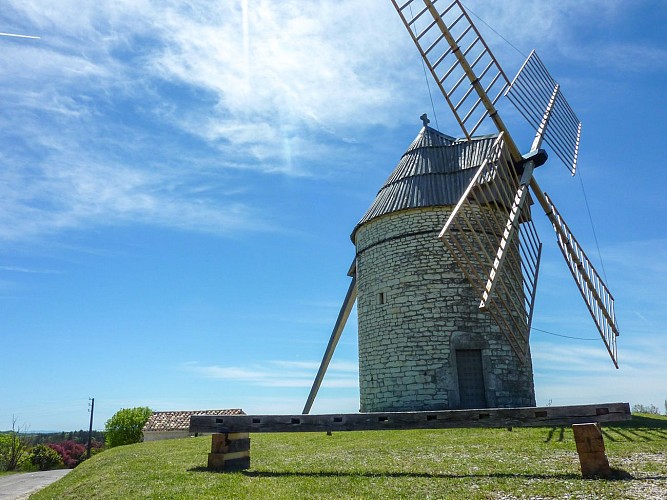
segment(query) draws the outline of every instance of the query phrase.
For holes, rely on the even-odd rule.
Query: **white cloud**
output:
[[[130,222],[174,227],[178,228],[223,233],[234,230],[261,227],[259,222],[253,220],[253,212],[243,204],[212,202],[205,197],[168,192],[169,183],[174,180],[163,175],[115,165],[69,163],[61,166],[55,165],[40,170],[36,177],[21,177],[17,175],[13,185],[0,189],[4,202],[0,209],[0,236],[6,241],[48,234],[95,224],[116,225]]]
[[[558,52],[557,57],[566,62],[571,61],[604,70],[631,72],[645,72],[665,69],[666,51],[649,40],[634,40],[628,43],[613,35],[614,31],[622,33],[629,17],[642,17],[656,8],[654,2],[639,0],[630,3],[619,0],[592,0],[584,2],[577,0],[563,0],[556,2],[540,0],[508,0],[501,2],[492,0],[466,1],[465,6],[473,12],[472,18],[501,62],[519,57],[511,46],[499,37],[497,32],[526,55],[534,48],[543,56],[549,54],[548,59],[556,59],[554,52]],[[590,25],[607,26],[611,36],[600,40],[590,40]],[[509,64],[505,69],[511,73]]]
[[[258,1],[226,3],[204,1],[178,2],[59,2],[57,8],[30,1],[9,3],[6,11],[18,25],[35,31],[43,39],[3,46],[0,58],[7,70],[0,75],[0,96],[7,110],[0,119],[0,129],[7,141],[0,158],[3,207],[0,213],[1,237],[6,240],[27,239],[95,225],[144,223],[220,233],[266,227],[248,205],[230,200],[220,192],[240,192],[238,182],[224,177],[215,181],[221,188],[205,197],[206,175],[220,175],[226,169],[304,176],[316,172],[308,162],[318,159],[318,172],[326,174],[333,166],[321,161],[347,145],[347,126],[367,127],[388,121],[399,100],[387,66],[397,66],[395,43],[369,44],[367,34],[355,22],[364,21],[381,30],[392,13],[384,9],[378,18],[371,6],[326,2],[303,3]]]
[[[615,370],[601,339],[588,342],[547,337],[538,332],[534,332],[531,348],[534,363],[537,398],[544,403],[550,399],[556,404],[571,404],[583,402],[619,400],[644,404],[660,404],[654,398],[665,391],[667,376],[667,345],[664,341],[667,335],[664,297],[659,293],[667,279],[667,267],[665,263],[667,243],[664,239],[621,242],[604,248],[605,261],[609,272],[611,289],[615,297],[615,308],[621,334],[618,338],[618,356],[620,368]],[[548,292],[550,316],[537,318],[546,330],[561,332],[574,336],[592,338],[598,335],[574,286],[569,286],[567,293],[561,286],[541,290]]]
[[[276,360],[261,364],[252,364],[248,367],[212,365],[202,365],[197,362],[190,362],[183,364],[182,369],[203,377],[249,384],[256,386],[282,388],[296,387],[303,388],[311,388],[320,362],[301,362]],[[329,367],[322,385],[323,388],[358,388],[358,367],[356,363],[344,362],[332,362]]]
[[[38,269],[28,268],[16,266],[0,266],[0,271],[17,273],[32,274],[60,274],[64,271],[49,270],[45,269]]]
[[[633,42],[631,43],[607,42],[603,44],[593,44],[585,52],[575,52],[576,57],[582,62],[593,62],[596,66],[614,71],[621,71],[629,73],[650,73],[667,69],[667,49],[653,46],[648,43]]]
[[[662,401],[654,401],[656,396],[664,395],[667,366],[664,361],[667,357],[667,347],[663,341],[667,332],[663,329],[641,332],[628,329],[618,338],[618,346],[619,370],[614,368],[601,341],[584,343],[568,339],[556,341],[541,340],[533,343],[532,350],[536,388],[538,403],[542,404],[551,399],[554,404],[576,404],[586,402],[597,402],[624,401],[633,404],[658,404]]]
[[[0,130],[6,138],[1,182],[10,194],[29,187],[27,196],[8,196],[2,217],[4,238],[32,237],[95,224],[140,222],[223,233],[259,225],[246,205],[203,197],[192,199],[188,190],[166,193],[174,186],[181,186],[202,171],[250,171],[291,176],[323,175],[345,167],[332,160],[350,146],[350,138],[368,134],[369,129],[415,119],[415,109],[427,101],[419,57],[390,3],[381,0],[359,1],[239,0],[235,2],[189,1],[103,1],[90,3],[68,0],[50,6],[38,1],[9,1],[5,12],[15,28],[40,35],[42,39],[4,45],[0,60],[7,69],[0,76],[0,98],[7,107],[6,119],[0,118]],[[549,2],[526,0],[500,3],[487,0],[474,6],[475,11],[521,46],[558,41],[570,50],[573,17],[580,21],[598,16],[617,19],[620,2]],[[157,172],[154,167],[188,162],[188,169]],[[631,49],[628,56],[636,61],[641,48]],[[225,191],[238,187],[226,178]],[[651,61],[659,61],[661,54],[654,51]]]
[[[403,39],[391,36],[388,27],[398,27],[391,11],[372,1],[370,5],[348,2],[287,2],[249,1],[245,18],[240,4],[197,4],[196,8],[210,10],[209,15],[203,16],[171,8],[160,25],[163,47],[150,55],[150,69],[161,78],[202,89],[215,101],[215,109],[205,109],[205,117],[198,111],[182,113],[180,108],[171,117],[172,122],[209,141],[222,141],[218,146],[224,151],[240,146],[257,161],[256,168],[302,174],[293,164],[300,160],[323,157],[330,139],[344,142],[350,127],[359,129],[392,121],[406,98],[396,99],[400,82],[395,79],[402,52],[414,50]],[[291,164],[280,157],[287,146],[295,161]],[[371,39],[383,39],[383,44],[371,43]],[[360,30],[361,23],[367,23],[366,30]]]
[[[25,56],[18,62],[30,60],[38,64],[18,66],[20,74],[47,76],[63,81],[69,75],[98,77],[92,84],[129,92],[130,78],[143,83],[158,79],[200,89],[215,107],[193,112],[188,103],[171,102],[174,124],[209,140],[224,139],[238,144],[274,142],[303,128],[336,133],[337,128],[357,124],[364,126],[380,124],[395,116],[391,111],[405,99],[396,99],[398,84],[395,72],[402,67],[400,53],[414,50],[403,37],[391,36],[399,21],[389,6],[377,1],[367,3],[318,1],[307,3],[288,1],[279,3],[260,0],[228,3],[202,1],[125,4],[120,8],[115,2],[98,2],[93,9],[81,9],[77,2],[64,2],[57,10],[39,9],[32,3],[15,3],[15,9],[26,16],[31,23],[55,28],[59,34],[53,43],[19,48]],[[273,138],[254,128],[276,120],[283,125]]]

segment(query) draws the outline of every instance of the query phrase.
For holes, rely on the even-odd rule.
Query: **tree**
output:
[[[38,444],[61,443],[67,440],[67,435],[71,433],[65,432],[58,432],[56,433],[42,433],[36,434],[31,437],[32,444]],[[72,441],[82,444],[87,444],[89,430],[79,430],[72,432]],[[97,446],[98,448],[102,446],[104,441],[104,433],[101,431],[94,431],[92,433],[92,440],[98,442]]]
[[[46,445],[50,448],[57,452],[61,458],[64,465],[68,468],[74,468],[85,459],[86,449],[84,445],[71,440],[60,443],[53,443]]]
[[[635,404],[634,404],[632,408],[632,413],[658,414],[660,413],[659,408],[652,404],[651,405]]]
[[[27,457],[27,441],[25,436],[26,426],[17,425],[17,419],[13,416],[12,423],[12,429],[8,432],[0,435],[0,467],[7,471],[12,471],[17,469]]]
[[[37,466],[40,471],[50,470],[52,468],[62,463],[61,456],[58,452],[48,446],[42,444],[38,444],[30,451],[30,460],[32,464]]]
[[[136,408],[122,409],[117,412],[106,422],[105,427],[106,444],[108,448],[140,442],[143,438],[142,428],[152,414],[152,410],[147,407],[134,407]]]

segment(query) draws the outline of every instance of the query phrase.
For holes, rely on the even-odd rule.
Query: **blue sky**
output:
[[[87,399],[94,396],[96,429],[121,407],[146,405],[158,411],[239,407],[254,413],[300,413],[348,285],[347,271],[355,254],[349,234],[422,125],[418,117],[426,111],[443,133],[461,135],[440,95],[434,94],[435,117],[417,52],[388,0],[238,1],[5,1],[0,16],[0,32],[36,35],[40,40],[0,36],[0,311],[1,315],[0,428],[10,428],[12,417],[34,429],[71,430],[88,426]],[[619,371],[613,367],[556,246],[552,228],[536,210],[544,252],[531,342],[538,404],[578,404],[609,401],[662,405],[667,396],[667,312],[664,289],[667,278],[667,209],[661,152],[664,148],[667,68],[667,5],[659,0],[605,1],[469,0],[466,4],[513,44],[516,50],[481,22],[477,24],[508,75],[513,76],[529,51],[535,47],[583,123],[578,179],[553,160],[535,174],[595,263],[601,267],[582,187],[585,191],[619,322]],[[356,315],[352,315],[312,412],[358,411]],[[529,147],[530,131],[509,107],[500,110],[519,144]],[[587,339],[565,339],[538,330]]]

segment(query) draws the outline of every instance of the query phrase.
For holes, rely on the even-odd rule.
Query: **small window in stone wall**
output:
[[[378,295],[378,302],[380,305],[385,304],[386,300],[385,292],[380,292]]]

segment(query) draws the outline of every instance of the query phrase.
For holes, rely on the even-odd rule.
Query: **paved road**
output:
[[[0,500],[13,500],[26,499],[31,494],[45,487],[59,479],[71,471],[71,469],[61,469],[49,471],[22,473],[9,475],[0,477]]]

